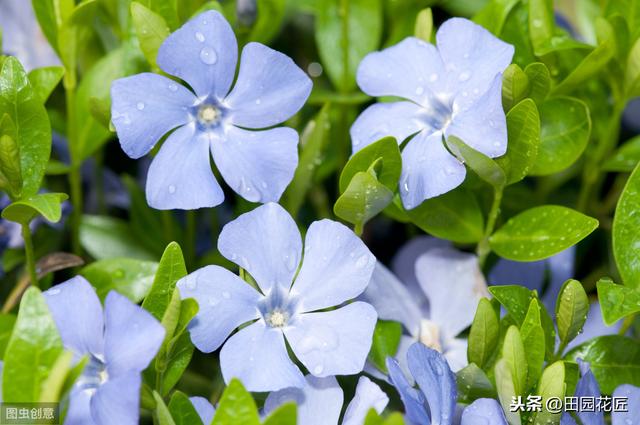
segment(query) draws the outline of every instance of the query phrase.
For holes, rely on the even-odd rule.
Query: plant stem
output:
[[[32,239],[31,230],[28,223],[22,223],[22,235],[24,242],[25,253],[26,259],[26,266],[29,274],[31,285],[38,287],[39,286],[38,281],[36,269],[34,249]]]
[[[625,318],[618,333],[620,335],[625,335],[631,326],[632,326],[636,316],[636,314],[635,313],[630,315]]]
[[[500,213],[500,207],[504,188],[502,186],[494,188],[494,197],[488,217],[483,238],[478,244],[476,252],[480,268],[483,267],[487,257],[491,251],[489,243],[489,239],[494,230],[497,219]]]
[[[71,169],[68,176],[69,180],[72,207],[71,220],[71,238],[72,252],[77,255],[81,256],[81,248],[79,234],[83,208],[82,189],[81,166],[81,161],[77,158],[78,154],[76,131],[75,96],[75,87],[65,87],[67,118],[67,136],[69,149],[71,156]]]

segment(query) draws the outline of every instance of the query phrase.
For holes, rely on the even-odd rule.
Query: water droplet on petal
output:
[[[463,82],[468,80],[470,77],[470,73],[466,71],[461,73],[460,73],[459,77],[459,81]]]
[[[438,80],[438,78],[439,78],[437,73],[432,73],[429,78],[430,83],[431,82],[434,82]]]
[[[169,193],[173,194],[174,192],[175,194],[176,189],[177,188],[173,185],[169,185],[168,188]]]
[[[218,58],[216,52],[213,48],[209,47],[204,47],[200,52],[200,58],[202,62],[208,65],[212,65],[216,63]]]
[[[320,374],[322,373],[324,369],[322,365],[317,365],[314,369],[314,374]]]
[[[422,95],[424,92],[424,88],[422,86],[418,86],[415,91],[416,95]]]
[[[200,32],[196,32],[195,34],[195,38],[200,42],[204,42],[205,40],[205,36]]]
[[[168,89],[173,92],[176,92],[178,88],[176,84],[172,83],[171,82],[168,86]]]
[[[261,99],[259,98],[257,99],[256,99],[255,103],[256,105],[260,105],[261,103]]]
[[[142,110],[145,108],[145,104],[142,102],[138,102],[137,105],[137,109],[141,111]]]
[[[57,288],[53,288],[49,290],[46,292],[50,295],[58,295],[61,291],[61,290]]]
[[[364,268],[369,262],[369,256],[365,254],[361,256],[360,256],[356,262],[355,266],[358,268]]]
[[[223,291],[222,294],[223,298],[228,300],[229,299],[231,298],[231,294],[227,291]]]
[[[208,304],[213,307],[214,306],[216,306],[219,302],[220,301],[215,298],[212,297],[208,298]]]

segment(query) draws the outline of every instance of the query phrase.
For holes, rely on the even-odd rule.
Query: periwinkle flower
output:
[[[461,139],[472,148],[492,158],[503,155],[507,148],[506,118],[501,103],[502,73],[511,61],[514,51],[513,46],[503,42],[481,27],[466,19],[452,18],[443,23],[436,35],[437,47],[419,39],[410,37],[384,50],[367,55],[358,67],[357,83],[364,92],[372,96],[396,96],[405,100],[387,103],[377,103],[367,108],[357,119],[350,130],[354,152],[385,136],[394,136],[399,144],[410,137],[402,153],[403,162],[400,183],[400,193],[405,209],[413,209],[425,200],[453,190],[465,180],[466,168],[446,149],[443,139],[453,135]]]
[[[194,396],[189,398],[192,404],[201,420],[204,425],[209,425],[212,421],[215,414],[215,408],[206,398],[198,396]]]
[[[270,393],[265,401],[264,410],[268,414],[284,403],[293,402],[297,405],[297,423],[307,425],[338,425],[344,398],[344,394],[335,377],[318,378],[307,374],[305,387],[299,388],[289,388]],[[341,425],[362,425],[370,409],[374,409],[381,414],[389,400],[388,396],[374,383],[368,378],[363,376],[359,378],[353,398],[347,407]]]
[[[371,345],[377,314],[371,305],[358,301],[341,306],[361,293],[369,282],[376,260],[363,242],[344,225],[330,220],[320,220],[311,224],[305,236],[304,260],[300,266],[303,251],[300,233],[291,216],[278,204],[268,203],[240,216],[222,229],[218,242],[218,249],[223,256],[239,265],[256,280],[257,290],[229,271],[219,266],[208,266],[191,273],[177,283],[182,298],[195,298],[201,308],[189,326],[192,342],[202,352],[212,352],[221,346],[220,365],[225,382],[238,377],[249,391],[273,391],[288,387],[302,387],[306,384],[302,373],[288,356],[285,338],[297,358],[314,377],[355,374],[362,370]],[[232,331],[244,324],[249,324],[227,339]]]
[[[138,424],[141,381],[141,373],[149,364],[159,349],[165,334],[163,326],[150,314],[113,290],[107,295],[103,311],[100,301],[91,285],[83,277],[75,277],[70,280],[55,286],[44,292],[45,299],[58,329],[65,349],[72,351],[76,360],[84,356],[88,357],[87,364],[71,390],[65,425],[118,425]]]
[[[211,170],[210,155],[224,180],[240,195],[251,202],[277,201],[292,178],[298,161],[297,149],[298,135],[292,128],[280,127],[257,131],[280,124],[298,111],[307,99],[312,83],[305,73],[287,56],[259,43],[249,43],[243,48],[237,80],[230,92],[237,64],[237,42],[231,27],[221,14],[215,11],[207,11],[192,19],[165,40],[158,51],[157,64],[163,71],[188,83],[190,88],[161,75],[144,73],[116,80],[111,86],[112,120],[125,153],[133,158],[139,158],[148,153],[163,136],[170,133],[151,164],[147,177],[146,194],[149,205],[158,209],[193,209],[216,206],[223,201],[224,195]]]

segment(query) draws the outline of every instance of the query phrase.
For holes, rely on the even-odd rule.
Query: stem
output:
[[[630,315],[625,318],[618,333],[620,335],[625,335],[634,322],[636,315],[636,313]]]
[[[72,165],[68,176],[69,180],[72,207],[71,220],[71,238],[72,252],[77,255],[81,256],[81,248],[79,234],[83,208],[81,169],[81,162],[77,156],[77,144],[76,127],[75,100],[75,87],[69,87],[65,86],[67,117],[67,136]]]
[[[171,210],[166,210],[161,212],[161,218],[163,230],[164,237],[166,242],[169,243],[175,240],[174,236],[172,214]]]
[[[26,264],[30,279],[31,285],[38,287],[38,281],[36,269],[34,248],[33,245],[31,231],[28,223],[22,223],[22,236],[24,240],[24,244],[26,260]]]
[[[489,239],[494,230],[497,219],[500,213],[500,207],[504,188],[501,186],[494,188],[494,197],[488,217],[483,238],[478,244],[476,252],[480,268],[483,267],[487,257],[491,251],[489,243]]]
[[[359,237],[361,237],[363,232],[363,224],[361,223],[356,223],[354,226],[354,233]]]

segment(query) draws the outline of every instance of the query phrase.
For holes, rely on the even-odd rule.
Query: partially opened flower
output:
[[[71,390],[69,404],[65,424],[91,425],[138,424],[141,381],[141,373],[149,364],[159,349],[165,334],[163,326],[149,313],[123,296],[113,291],[106,296],[104,313],[99,299],[91,285],[83,277],[76,277],[44,292],[45,299],[58,329],[65,349],[72,351],[76,360],[88,356],[87,364]]]
[[[403,324],[407,335],[402,335],[397,357],[404,368],[404,360],[406,351],[411,344],[418,341],[443,353],[453,371],[457,371],[467,364],[466,354],[467,348],[466,339],[456,337],[472,323],[476,307],[481,297],[488,295],[484,278],[479,268],[476,256],[456,250],[448,242],[428,237],[429,243],[422,243],[416,246],[421,252],[415,257],[415,250],[404,250],[401,255],[410,257],[414,263],[396,258],[394,262],[413,269],[419,290],[411,290],[411,284],[404,284],[395,275],[378,261],[370,283],[361,298],[375,307],[381,319],[397,321]]]
[[[420,343],[414,343],[407,352],[407,361],[410,372],[419,388],[414,388],[408,381],[395,359],[387,358],[387,364],[392,382],[398,391],[405,407],[405,419],[408,425],[453,425],[456,416],[457,389],[455,376],[442,355],[438,352]],[[478,399],[462,411],[461,425],[476,425],[481,423],[495,425],[507,425],[503,410],[495,399]]]
[[[265,402],[264,408],[265,414],[269,414],[278,407],[287,402],[294,402],[297,406],[297,423],[307,425],[338,425],[344,399],[343,391],[334,377],[318,378],[308,374],[305,378],[306,384],[301,388],[289,388],[270,393]],[[365,376],[359,378],[354,396],[347,407],[341,425],[362,425],[370,409],[374,408],[380,414],[388,404],[389,398],[378,386]]]
[[[443,23],[436,35],[437,47],[416,38],[410,37],[382,51],[369,54],[362,61],[357,72],[357,83],[363,91],[372,96],[397,96],[404,100],[388,103],[377,103],[367,108],[350,128],[354,152],[385,136],[394,136],[399,143],[410,137],[402,153],[403,162],[400,183],[400,193],[405,209],[415,208],[425,200],[452,190],[464,181],[466,172],[464,166],[446,149],[443,139],[453,135],[463,140],[466,144],[490,157],[502,156],[507,150],[507,133],[505,116],[501,102],[502,72],[510,64],[515,48],[498,39],[482,27],[466,19],[453,18]]]
[[[305,239],[304,260],[301,265],[302,243],[299,231],[290,215],[279,204],[269,203],[242,215],[224,227],[217,242],[220,253],[247,271],[255,280],[259,289],[255,289],[235,275],[220,266],[207,266],[181,279],[177,284],[182,298],[195,298],[201,308],[189,326],[192,342],[202,352],[212,352],[224,344],[220,353],[221,371],[226,382],[238,377],[249,391],[273,391],[288,387],[301,387],[306,384],[302,373],[288,356],[285,337],[294,354],[313,376],[320,377],[357,373],[361,371],[370,348],[377,315],[373,307],[365,302],[354,302],[329,311],[324,309],[338,306],[358,296],[368,284],[376,261],[363,242],[346,226],[330,220],[315,221],[309,228]],[[242,328],[225,342],[233,330],[245,324]]]
[[[311,89],[311,81],[301,69],[287,56],[259,43],[249,43],[243,48],[237,80],[230,92],[237,64],[237,42],[231,27],[221,14],[215,11],[207,11],[193,18],[166,39],[158,51],[157,64],[163,71],[185,81],[190,88],[161,75],[144,73],[114,81],[111,89],[112,105],[112,120],[124,151],[132,158],[139,158],[148,153],[163,136],[170,133],[151,165],[147,177],[146,194],[149,205],[158,209],[194,209],[219,205],[225,196],[211,171],[209,151],[222,177],[239,195],[252,202],[277,201],[291,180],[298,161],[297,151],[298,135],[292,128],[281,127],[258,131],[281,123],[296,113],[306,101]]]

